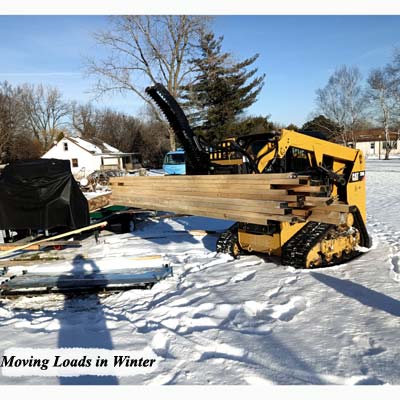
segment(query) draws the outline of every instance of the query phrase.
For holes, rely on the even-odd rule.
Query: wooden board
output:
[[[312,209],[316,212],[327,212],[334,211],[343,212],[347,213],[350,212],[350,206],[346,204],[341,204],[335,203],[333,202],[332,204],[325,206],[317,206]]]
[[[316,186],[302,185],[298,185],[287,189],[289,190],[289,191],[297,193],[297,192],[308,193],[326,193],[328,192],[328,188],[325,186]]]
[[[283,178],[285,179],[271,179],[270,182],[271,185],[278,185],[276,186],[285,185],[305,185],[309,183],[309,178],[296,178],[292,179],[288,178]]]
[[[135,207],[146,208],[152,208],[159,211],[172,210],[180,210],[177,212],[184,212],[188,214],[196,215],[195,211],[198,207],[211,213],[218,211],[237,212],[246,213],[251,212],[259,214],[265,214],[286,215],[291,213],[291,209],[287,208],[260,207],[256,206],[242,206],[226,203],[207,203],[199,201],[191,204],[184,202],[180,202],[165,200],[158,200],[156,205],[153,200],[133,199],[126,198],[124,201],[126,203],[131,202],[132,206],[135,203]]]
[[[187,195],[217,197],[221,197],[259,199],[280,199],[288,195],[287,190],[258,190],[254,188],[248,190],[244,190],[239,188],[222,188],[202,189],[195,187],[172,188],[161,186],[151,187],[136,188],[134,189],[126,187],[123,188],[119,187],[113,190],[111,201],[115,203],[114,200],[115,196],[128,194],[133,195],[138,193],[152,195],[156,193],[159,197],[160,193],[176,195],[178,194]],[[295,200],[295,197],[291,198]]]
[[[244,209],[247,207],[258,207],[259,209],[266,208],[288,208],[288,202],[276,200],[264,200],[244,199],[240,199],[233,197],[222,197],[218,198],[205,196],[181,195],[175,194],[169,194],[165,193],[162,197],[157,199],[157,201],[179,202],[181,204],[208,203],[212,206],[225,205],[233,205]],[[130,195],[117,195],[112,199],[129,199],[141,202],[147,202],[154,203],[154,197],[141,193]]]
[[[327,212],[311,210],[311,214],[308,218],[309,221],[312,221],[330,223],[336,225],[345,224],[347,220],[348,213],[346,213],[335,211],[331,211]]]

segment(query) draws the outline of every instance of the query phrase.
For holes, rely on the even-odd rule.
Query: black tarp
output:
[[[18,161],[6,166],[0,177],[0,229],[9,229],[20,230],[24,229],[41,230],[47,230],[55,228],[65,228],[74,229],[89,225],[89,214],[87,201],[80,189],[71,172],[69,160],[47,159],[30,161]]]

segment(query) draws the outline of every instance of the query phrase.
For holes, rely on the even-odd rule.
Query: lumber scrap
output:
[[[58,246],[65,247],[63,246],[74,247],[79,247],[81,244],[81,242],[76,240],[52,240],[54,241],[49,241],[42,243],[37,243],[33,242],[30,246],[25,248],[24,250],[31,250],[29,251],[37,250],[41,250],[45,248]],[[19,243],[1,243],[0,246],[0,251],[14,250],[15,249],[21,246],[21,244]]]
[[[107,222],[102,222],[95,224],[91,225],[81,228],[70,231],[57,235],[53,236],[31,243],[27,243],[12,249],[9,249],[2,252],[0,252],[0,258],[19,250],[24,250],[28,248],[33,244],[37,245],[42,244],[46,242],[81,233],[88,230],[104,228],[107,224]]]
[[[92,212],[98,210],[107,206],[110,205],[111,192],[94,197],[88,198],[87,201],[88,199],[89,212]]]

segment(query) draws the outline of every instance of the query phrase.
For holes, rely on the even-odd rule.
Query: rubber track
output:
[[[354,226],[359,230],[360,234],[360,245],[364,247],[369,248],[372,246],[372,241],[368,233],[365,225],[360,212],[358,208],[354,207],[351,211],[354,218]]]
[[[237,235],[238,225],[236,222],[234,225],[221,234],[217,241],[216,245],[216,249],[217,253],[225,253],[230,255],[235,258],[238,256],[234,254],[233,249],[235,244],[238,244],[238,237]]]
[[[325,235],[335,225],[315,222],[309,222],[298,232],[282,246],[282,264],[292,266],[296,268],[305,268],[307,256],[309,252]]]
[[[298,268],[306,268],[306,261],[308,252],[318,243],[331,228],[335,227],[335,225],[313,222],[309,222],[287,242],[282,247],[282,261],[283,265],[289,265]],[[350,210],[354,218],[354,227],[357,228],[360,234],[360,246],[370,248],[372,244],[372,242],[368,233],[359,209],[354,206]],[[355,250],[347,254],[342,254],[342,256],[338,258],[334,258],[330,263],[323,259],[322,265],[317,267],[325,267],[340,264],[352,260],[363,253]]]

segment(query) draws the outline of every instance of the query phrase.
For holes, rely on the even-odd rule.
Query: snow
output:
[[[120,153],[120,150],[119,150],[112,146],[104,142],[103,141],[103,146],[111,153]]]
[[[83,347],[132,351],[147,349],[158,356],[157,368],[149,373],[132,376],[81,376],[76,378],[31,376],[19,377],[0,376],[0,384],[108,384],[163,385],[168,384],[227,385],[400,385],[400,348],[398,344],[400,308],[400,209],[398,194],[400,179],[400,159],[387,161],[367,160],[367,192],[368,228],[374,246],[356,259],[346,264],[324,269],[298,270],[280,265],[279,259],[254,255],[244,256],[237,260],[225,255],[215,253],[216,234],[203,235],[195,230],[221,231],[228,227],[232,222],[197,217],[151,220],[138,227],[138,231],[122,235],[102,234],[98,245],[92,237],[85,240],[81,249],[64,249],[57,253],[65,259],[51,263],[51,270],[70,270],[77,253],[104,270],[129,266],[145,267],[167,262],[174,267],[174,276],[158,283],[150,290],[131,290],[108,295],[64,296],[56,294],[0,300],[0,355],[8,348],[48,348]]]
[[[102,149],[98,146],[91,142],[83,139],[79,137],[71,137],[70,139],[86,150],[95,154],[102,154],[104,153]],[[104,142],[100,142],[104,148],[110,152],[111,153],[120,153],[120,151]]]
[[[147,169],[144,171],[146,176],[153,176],[166,175],[164,170],[162,169]],[[137,176],[140,175],[141,171],[137,170],[137,171],[129,173],[129,175],[133,175]]]

